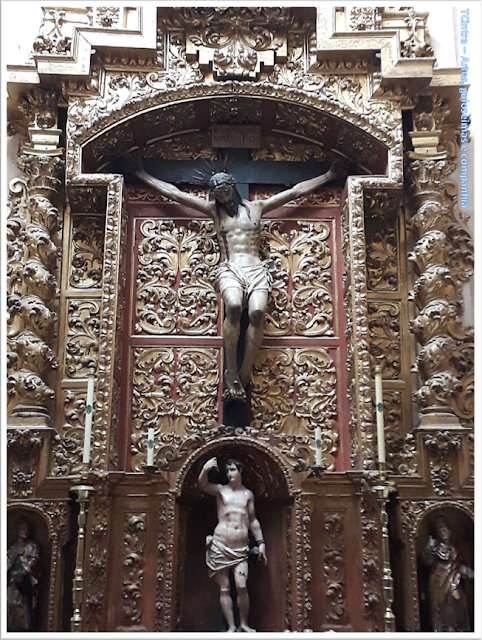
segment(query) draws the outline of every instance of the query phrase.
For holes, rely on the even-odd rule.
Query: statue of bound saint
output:
[[[466,599],[461,584],[462,578],[473,579],[474,573],[470,568],[462,564],[459,552],[451,541],[451,532],[444,517],[440,515],[436,521],[436,539],[430,536],[427,544],[422,553],[422,562],[431,568],[429,583],[430,618],[433,631],[438,632],[470,632],[470,626]]]
[[[34,615],[37,602],[37,587],[40,576],[39,571],[39,548],[36,542],[30,538],[30,526],[26,520],[22,520],[19,525],[17,538],[8,550],[7,555],[7,630],[21,632],[34,630]]]
[[[261,527],[255,513],[253,493],[242,484],[243,464],[237,460],[231,459],[227,461],[225,467],[228,480],[228,485],[210,483],[208,479],[210,469],[218,469],[217,458],[212,458],[205,463],[198,478],[198,485],[205,492],[216,497],[218,522],[213,535],[206,538],[206,562],[210,575],[220,587],[220,601],[221,609],[228,626],[227,632],[241,631],[250,632],[255,631],[248,626],[249,600],[247,589],[249,545],[249,531],[252,532],[259,550],[258,558],[266,564],[267,560],[265,543],[263,539]],[[240,622],[239,630],[235,625],[232,599],[230,593],[230,571],[232,571],[236,588]]]
[[[152,176],[144,170],[140,161],[128,156],[125,161],[127,170],[168,198],[202,213],[214,221],[221,255],[221,263],[216,270],[216,284],[225,305],[225,315],[222,327],[226,365],[224,376],[226,389],[223,395],[223,401],[246,402],[245,389],[250,382],[252,369],[263,339],[264,319],[271,288],[271,278],[267,267],[260,257],[261,231],[260,222],[261,216],[288,203],[293,200],[309,194],[341,175],[343,171],[341,162],[335,162],[326,174],[301,182],[293,187],[263,200],[250,201],[242,199],[236,187],[235,178],[226,172],[215,173],[208,181],[209,192],[213,199],[209,201],[182,191],[175,186]],[[244,359],[238,371],[237,350],[240,334],[241,313],[246,308],[248,312],[248,326],[245,340]]]

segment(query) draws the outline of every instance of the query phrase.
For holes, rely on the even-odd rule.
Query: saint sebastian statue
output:
[[[462,577],[473,579],[474,575],[473,571],[462,563],[459,553],[451,541],[451,532],[444,517],[440,515],[436,521],[436,540],[431,535],[422,554],[422,561],[431,568],[429,583],[429,594],[431,614],[431,623],[434,632],[470,632],[470,627],[466,599],[461,584]]]
[[[225,316],[223,324],[223,332],[226,367],[224,374],[226,389],[223,395],[225,401],[246,401],[245,389],[250,381],[252,368],[262,342],[265,312],[271,288],[271,279],[266,265],[260,258],[260,243],[261,239],[260,222],[261,216],[293,200],[309,194],[339,176],[339,162],[334,163],[328,172],[318,177],[301,182],[293,187],[263,200],[248,201],[242,199],[236,188],[234,176],[223,172],[213,175],[207,185],[214,200],[209,201],[182,191],[175,186],[152,176],[143,169],[142,163],[129,156],[126,161],[128,171],[170,199],[207,215],[214,221],[221,255],[221,263],[217,269],[216,283],[225,305]],[[246,333],[244,359],[241,367],[238,371],[236,354],[240,333],[240,318],[244,307],[248,310],[249,325]]]
[[[198,485],[205,492],[216,497],[218,522],[213,535],[206,538],[206,562],[210,575],[220,587],[220,601],[221,609],[228,625],[228,632],[236,631],[230,588],[229,571],[233,572],[237,593],[237,602],[240,619],[240,631],[249,632],[254,630],[248,626],[249,598],[246,585],[248,574],[249,532],[250,529],[259,548],[259,559],[267,563],[266,550],[259,521],[256,518],[253,493],[242,484],[242,475],[243,465],[239,461],[231,459],[227,461],[225,468],[228,479],[227,485],[209,483],[208,476],[210,469],[219,468],[215,457],[205,462],[198,479]]]

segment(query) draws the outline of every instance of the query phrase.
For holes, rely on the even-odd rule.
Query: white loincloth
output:
[[[265,262],[260,262],[258,265],[246,266],[235,265],[226,261],[217,266],[215,275],[217,288],[223,296],[224,290],[230,287],[240,288],[243,292],[244,302],[246,304],[251,294],[255,291],[265,290],[270,294],[272,287],[272,278]]]
[[[209,571],[209,578],[213,577],[218,571],[235,566],[248,559],[249,546],[241,548],[235,549],[228,547],[214,538],[213,536],[207,536],[206,541],[206,561]]]

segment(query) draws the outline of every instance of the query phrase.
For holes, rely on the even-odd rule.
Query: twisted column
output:
[[[409,174],[416,211],[409,224],[416,244],[407,259],[413,264],[417,277],[410,296],[418,308],[418,315],[410,324],[410,329],[421,346],[413,370],[419,373],[422,385],[414,394],[414,398],[421,405],[420,426],[461,426],[452,406],[452,400],[460,385],[454,360],[457,339],[463,338],[460,323],[462,305],[459,279],[451,264],[450,255],[454,248],[451,241],[455,224],[446,194],[444,181],[449,170],[442,153],[437,158],[413,159],[409,167]]]
[[[18,163],[26,177],[14,179],[9,186],[9,209],[7,223],[8,254],[7,263],[7,337],[8,345],[7,354],[8,374],[7,378],[9,425],[49,426],[55,393],[49,385],[49,374],[58,367],[54,351],[57,317],[55,309],[59,292],[58,279],[60,250],[57,236],[61,226],[61,214],[55,203],[61,183],[59,177],[63,169],[62,150],[57,148],[60,132],[57,128],[57,97],[54,92],[35,89],[19,106],[27,118],[29,141],[23,148]]]

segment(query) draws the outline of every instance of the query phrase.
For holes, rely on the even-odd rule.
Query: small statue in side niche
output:
[[[431,535],[421,557],[424,564],[431,567],[429,583],[429,595],[431,614],[431,622],[434,632],[470,632],[470,626],[466,599],[461,584],[461,578],[473,579],[474,573],[470,568],[462,564],[459,552],[451,541],[451,532],[444,517],[440,515],[436,520],[436,540]]]
[[[7,631],[34,631],[34,615],[37,602],[37,587],[40,576],[39,571],[39,546],[31,537],[30,526],[27,520],[22,520],[19,525],[17,538],[8,550],[7,571]]]
[[[220,603],[222,612],[228,625],[228,632],[236,631],[232,601],[230,593],[230,583],[229,574],[232,569],[236,588],[240,622],[239,631],[250,632],[255,631],[248,626],[249,600],[247,589],[249,542],[249,530],[251,530],[259,549],[258,558],[267,564],[266,549],[260,524],[255,513],[253,493],[242,484],[242,476],[243,466],[241,462],[232,459],[228,460],[225,466],[228,481],[227,485],[209,483],[208,474],[211,469],[218,469],[217,458],[212,458],[205,463],[198,478],[199,487],[205,492],[216,497],[218,522],[213,535],[206,538],[206,562],[210,575],[220,587]]]

